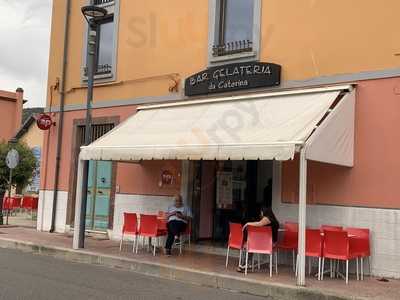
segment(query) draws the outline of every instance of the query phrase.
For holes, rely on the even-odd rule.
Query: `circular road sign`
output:
[[[6,157],[6,163],[9,168],[12,169],[16,168],[19,162],[19,154],[16,149],[11,149],[8,153]]]

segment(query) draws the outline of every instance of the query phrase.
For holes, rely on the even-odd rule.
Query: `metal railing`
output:
[[[114,2],[114,0],[92,0],[92,4],[95,5],[101,6],[104,5],[113,4]]]
[[[101,75],[108,74],[112,73],[112,66],[108,64],[103,64],[105,65],[98,65],[95,71],[95,75]],[[87,77],[87,67],[84,67],[84,76]]]
[[[249,40],[243,40],[239,41],[230,42],[220,45],[214,45],[212,49],[212,53],[214,57],[216,57],[234,54],[246,52],[251,52],[253,49],[253,42]]]

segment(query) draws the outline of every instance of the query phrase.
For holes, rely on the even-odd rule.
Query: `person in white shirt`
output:
[[[179,237],[181,233],[185,231],[189,221],[192,216],[190,209],[186,206],[183,205],[182,195],[175,195],[175,204],[169,207],[167,213],[167,224],[168,234],[165,247],[165,255],[171,255],[171,250],[175,237]]]

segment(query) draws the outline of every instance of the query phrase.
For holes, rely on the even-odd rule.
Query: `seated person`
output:
[[[181,233],[185,231],[189,221],[192,215],[189,208],[183,205],[182,197],[179,194],[175,196],[175,204],[169,207],[166,215],[167,219],[167,224],[168,234],[165,247],[165,254],[169,257],[171,254],[171,250],[175,237],[179,237]]]
[[[247,240],[247,226],[253,226],[257,227],[270,226],[272,230],[272,239],[274,244],[277,243],[278,239],[279,222],[273,212],[271,207],[262,206],[259,212],[259,220],[254,222],[247,222],[244,226],[243,228],[244,232],[244,239]],[[244,268],[240,265],[237,269],[238,272],[243,272]],[[249,258],[250,261],[252,261],[252,253],[250,253]]]

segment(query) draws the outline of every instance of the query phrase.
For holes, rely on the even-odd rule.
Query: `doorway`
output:
[[[93,231],[98,231],[105,232],[109,227],[109,212],[111,195],[112,181],[112,162],[106,161],[90,161],[89,164],[88,187],[87,195],[86,216],[86,230]]]
[[[272,161],[242,161],[205,161],[193,162],[194,172],[194,180],[192,196],[192,208],[194,216],[194,228],[196,240],[208,240],[213,242],[213,244],[226,243],[229,232],[229,222],[243,223],[258,218],[259,207],[263,205],[271,205],[272,197]]]

